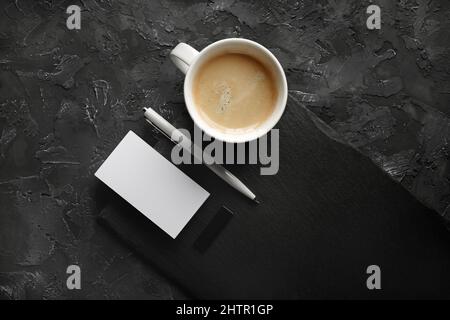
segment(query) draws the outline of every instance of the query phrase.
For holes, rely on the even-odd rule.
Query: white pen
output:
[[[147,121],[160,131],[167,137],[175,143],[179,144],[186,150],[192,154],[191,147],[196,151],[193,152],[194,157],[199,154],[203,154],[201,150],[195,150],[200,147],[192,143],[192,141],[151,108],[143,108],[145,117]],[[203,164],[231,186],[240,192],[244,195],[257,203],[259,203],[254,193],[234,175],[222,166],[217,164]]]

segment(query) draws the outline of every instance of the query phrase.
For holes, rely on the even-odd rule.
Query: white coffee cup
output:
[[[180,43],[171,51],[170,56],[175,65],[186,75],[184,85],[184,96],[186,105],[189,113],[195,124],[208,135],[219,140],[230,143],[241,143],[253,140],[261,137],[270,131],[277,123],[284,112],[287,100],[288,91],[286,77],[282,67],[279,62],[271,52],[260,44],[250,40],[239,38],[231,38],[218,41],[211,44],[199,52],[192,47],[184,43]],[[193,97],[193,82],[197,72],[204,62],[211,58],[226,53],[239,53],[248,55],[258,60],[271,70],[277,87],[278,97],[272,115],[257,127],[250,131],[242,132],[225,132],[208,124],[201,116],[198,109],[195,105]]]

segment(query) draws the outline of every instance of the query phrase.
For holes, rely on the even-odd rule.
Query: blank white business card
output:
[[[119,144],[96,172],[95,176],[97,177],[173,238],[177,236],[208,197],[210,194],[133,132],[129,131]]]

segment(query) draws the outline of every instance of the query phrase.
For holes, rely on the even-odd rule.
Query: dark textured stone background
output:
[[[188,117],[183,102],[182,89],[183,77],[168,60],[169,51],[181,40],[199,49],[216,40],[229,37],[245,37],[262,43],[277,56],[285,68],[292,97],[303,102],[333,130],[368,156],[418,198],[450,221],[450,170],[449,166],[450,112],[450,2],[446,0],[374,0],[382,9],[382,30],[369,32],[365,26],[369,1],[318,0],[314,1],[142,1],[121,0],[47,1],[1,0],[0,10],[0,296],[10,298],[180,298],[184,295],[150,267],[144,264],[117,240],[94,222],[101,204],[96,199],[97,182],[92,174],[130,128],[156,145],[160,137],[142,122],[141,106],[155,106],[169,120]],[[65,286],[65,268],[71,264],[81,265],[83,291],[68,291]],[[67,31],[65,10],[71,3],[82,7],[82,28],[78,31]]]

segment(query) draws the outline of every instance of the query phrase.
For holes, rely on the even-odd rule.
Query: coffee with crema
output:
[[[248,55],[236,53],[227,53],[212,58],[204,63],[199,69],[194,79],[193,90],[194,103],[203,119],[210,125],[227,132],[234,131],[246,131],[257,127],[268,119],[273,112],[278,97],[276,84],[270,70],[258,60]]]

